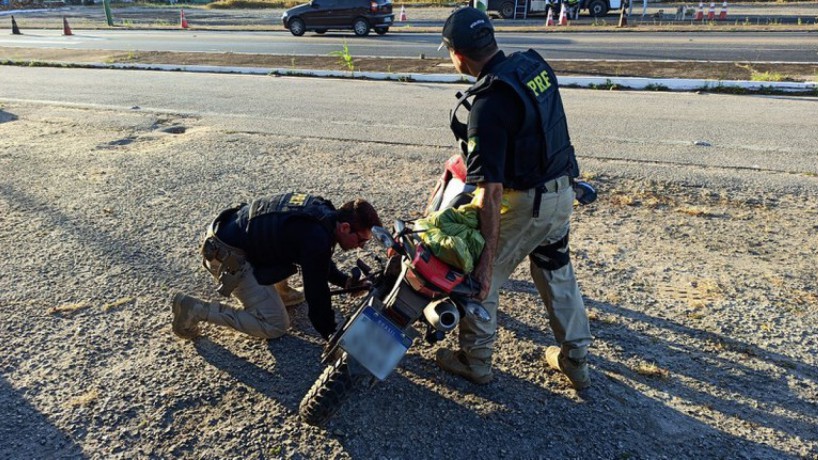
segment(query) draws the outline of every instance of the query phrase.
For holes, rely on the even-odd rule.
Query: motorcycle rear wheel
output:
[[[331,364],[327,366],[300,403],[299,412],[301,419],[308,424],[319,426],[325,424],[340,408],[352,393],[360,379],[355,377],[350,370],[350,356],[344,351],[343,354]]]

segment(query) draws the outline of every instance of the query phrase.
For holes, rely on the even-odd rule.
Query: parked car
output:
[[[505,19],[524,19],[531,15],[546,15],[549,7],[554,9],[555,13],[559,11],[561,3],[568,3],[567,1],[557,0],[488,0],[487,5],[487,11],[498,11],[500,16]],[[604,17],[610,10],[617,10],[621,8],[623,0],[580,0],[578,5],[580,10],[587,10],[589,15],[593,17]]]
[[[311,0],[309,4],[299,5],[284,12],[282,16],[283,25],[295,36],[302,36],[307,30],[322,34],[329,30],[353,30],[357,36],[366,36],[373,28],[378,35],[384,35],[393,23],[394,17],[391,0]]]

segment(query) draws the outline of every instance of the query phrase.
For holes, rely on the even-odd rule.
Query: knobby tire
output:
[[[355,387],[356,380],[352,375],[349,368],[349,357],[346,352],[341,357],[325,368],[322,373],[301,401],[299,411],[302,420],[309,424],[320,426],[327,422],[340,408],[345,401],[349,398]]]

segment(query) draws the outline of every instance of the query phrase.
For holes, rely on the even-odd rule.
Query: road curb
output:
[[[41,66],[129,70],[168,71],[199,73],[232,74],[329,78],[357,79],[383,81],[438,83],[453,83],[470,84],[476,80],[472,77],[455,74],[432,74],[346,71],[306,69],[185,65],[122,63],[74,63],[39,61],[32,61]],[[685,91],[733,89],[749,91],[770,91],[799,93],[818,92],[818,82],[775,82],[728,80],[620,77],[562,76],[558,78],[562,87],[601,89],[599,88],[646,90]]]

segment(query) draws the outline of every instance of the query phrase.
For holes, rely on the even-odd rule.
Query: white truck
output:
[[[531,15],[545,15],[549,6],[555,7],[555,12],[559,12],[559,0],[487,0],[487,11],[497,11],[504,19],[524,19]],[[580,11],[587,10],[589,15],[593,17],[602,17],[612,10],[621,9],[623,0],[579,0],[579,7]]]

